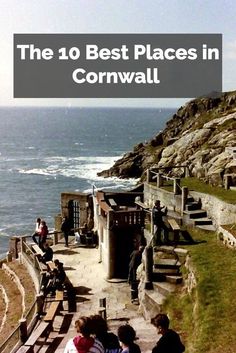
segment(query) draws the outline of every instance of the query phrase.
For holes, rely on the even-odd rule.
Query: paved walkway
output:
[[[72,318],[69,329],[63,336],[62,340],[55,352],[62,353],[68,339],[75,336],[74,322],[79,316],[86,315],[97,314],[99,309],[99,298],[106,297],[107,307],[107,316],[109,327],[115,334],[118,326],[127,322],[133,326],[136,331],[138,339],[137,343],[140,345],[142,352],[150,352],[158,338],[155,328],[150,323],[145,321],[141,314],[138,311],[138,306],[130,303],[130,286],[126,283],[108,283],[105,279],[105,274],[103,266],[99,261],[99,256],[98,249],[77,247],[71,243],[68,249],[64,245],[59,243],[54,248],[54,259],[58,259],[63,262],[68,277],[76,289],[77,309]]]

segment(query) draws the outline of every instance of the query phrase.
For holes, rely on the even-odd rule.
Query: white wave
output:
[[[25,174],[32,174],[41,175],[50,176],[51,174],[44,169],[40,169],[34,168],[35,169],[24,170],[26,169],[21,169],[17,170],[20,172],[18,173]]]
[[[95,181],[104,180],[104,178],[97,176],[97,173],[103,170],[109,169],[115,162],[120,157],[105,157],[101,156],[79,157],[63,157],[56,156],[52,157],[48,157],[44,159],[44,164],[48,164],[44,167],[40,168],[33,168],[29,169],[21,168],[17,171],[22,174],[32,174],[45,176],[50,177],[54,177],[61,176],[73,178],[87,179]],[[107,181],[114,181],[114,178],[106,178]]]

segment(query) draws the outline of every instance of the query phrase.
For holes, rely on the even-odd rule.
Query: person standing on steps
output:
[[[136,281],[137,271],[138,266],[141,264],[142,260],[142,255],[144,248],[144,246],[139,246],[139,248],[138,249],[133,251],[130,256],[129,269],[128,279],[128,283],[131,284]]]
[[[65,246],[68,247],[68,242],[69,234],[71,229],[70,224],[70,222],[67,216],[65,216],[62,223],[61,228],[61,230],[63,233],[65,241]]]
[[[161,335],[161,337],[154,348],[152,349],[152,353],[181,353],[185,351],[185,347],[182,343],[179,336],[174,330],[170,329],[169,328],[169,319],[167,315],[165,314],[158,314],[153,319],[152,317],[151,322],[157,329],[157,333]]]
[[[169,240],[168,239],[168,232],[169,232],[168,228],[165,224],[163,220],[163,216],[166,216],[168,211],[167,207],[163,206],[160,205],[160,200],[156,200],[155,203],[155,204],[152,210],[152,218],[154,229],[153,228],[154,233],[153,240],[153,244],[154,246],[163,244],[162,243],[161,234],[162,229],[164,232],[164,243],[168,244]],[[165,210],[163,211],[161,210],[165,208]]]

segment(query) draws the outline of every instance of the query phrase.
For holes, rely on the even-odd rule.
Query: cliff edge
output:
[[[192,100],[178,110],[167,123],[165,129],[156,135],[153,139],[146,143],[141,143],[135,146],[132,151],[127,153],[110,168],[97,174],[104,177],[117,176],[121,178],[142,178],[146,169],[152,167],[166,167],[176,165],[186,165],[189,167],[190,175],[203,179],[213,185],[222,185],[224,174],[231,173],[236,173],[236,160],[233,159],[232,149],[226,147],[236,147],[236,91],[231,91],[214,98],[204,97]],[[181,169],[176,169],[172,174],[181,176]]]

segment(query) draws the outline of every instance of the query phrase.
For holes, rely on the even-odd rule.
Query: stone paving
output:
[[[73,313],[73,317],[68,331],[64,335],[60,344],[55,352],[59,353],[63,353],[64,348],[67,340],[75,335],[74,322],[79,316],[86,315],[97,314],[99,309],[99,298],[106,298],[107,306],[107,316],[109,327],[115,334],[118,326],[127,322],[133,326],[136,331],[138,339],[137,342],[140,345],[142,352],[150,352],[158,338],[155,328],[141,316],[138,310],[138,305],[132,304],[130,297],[130,286],[126,283],[110,283],[105,280],[105,272],[102,263],[99,263],[99,253],[97,248],[91,248],[79,247],[71,243],[67,249],[61,242],[54,247],[54,259],[57,258],[64,263],[66,273],[76,290],[77,310]]]

